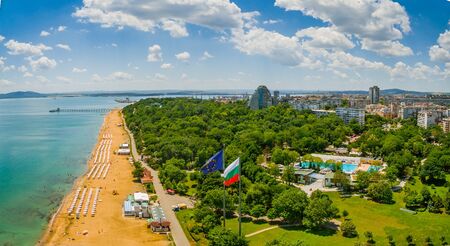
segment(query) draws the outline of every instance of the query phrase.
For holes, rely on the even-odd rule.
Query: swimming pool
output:
[[[355,172],[358,166],[357,164],[353,164],[343,163],[342,166],[342,171],[345,173],[351,173]]]

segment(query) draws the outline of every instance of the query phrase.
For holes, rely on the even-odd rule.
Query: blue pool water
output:
[[[342,171],[345,173],[351,173],[355,172],[358,166],[357,164],[349,164],[345,163],[343,164],[342,165]]]
[[[318,167],[321,169],[326,168],[330,168],[331,170],[335,170],[335,164],[332,164],[320,162],[302,162],[297,165],[300,165],[302,169],[303,168],[314,168]],[[347,173],[351,173],[355,172],[358,167],[358,165],[357,164],[343,163],[341,167],[343,172]],[[376,172],[380,170],[382,166],[378,166],[371,165],[368,169],[369,172]]]

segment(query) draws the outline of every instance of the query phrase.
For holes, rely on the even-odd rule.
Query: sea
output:
[[[0,245],[34,245],[39,239],[48,224],[49,219],[56,210],[64,196],[71,188],[75,179],[87,170],[87,161],[96,142],[99,130],[103,122],[105,113],[88,112],[84,113],[50,113],[48,110],[58,108],[66,109],[107,108],[121,107],[125,105],[116,103],[112,97],[58,97],[54,98],[12,99],[0,100]]]
[[[121,108],[127,104],[116,103],[113,97],[63,97],[19,99],[0,99],[0,245],[32,245],[36,244],[45,230],[52,215],[58,208],[61,201],[72,187],[75,179],[87,171],[87,161],[96,143],[99,130],[104,120],[105,113],[93,112],[68,112],[50,113],[49,110],[58,108],[65,109],[82,109]],[[220,95],[205,95],[199,98],[206,99],[219,97]],[[191,97],[185,95],[167,95],[155,97]],[[133,102],[143,97],[129,97]]]

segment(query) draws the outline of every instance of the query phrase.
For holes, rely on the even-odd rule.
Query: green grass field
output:
[[[388,245],[387,236],[392,234],[397,246],[406,245],[406,236],[412,234],[417,245],[423,245],[426,237],[430,235],[435,245],[440,245],[439,237],[444,236],[450,241],[450,215],[442,214],[434,214],[426,212],[420,212],[414,215],[400,210],[404,205],[402,199],[403,193],[394,193],[395,204],[390,205],[384,204],[379,204],[359,197],[341,198],[338,192],[328,193],[340,211],[345,210],[349,212],[349,217],[356,226],[359,234],[359,238],[344,238],[341,233],[328,229],[312,232],[299,227],[281,228],[277,228],[266,231],[248,238],[250,245],[263,245],[270,240],[279,239],[291,242],[299,241],[304,241],[308,245],[332,245],[341,246],[353,245],[357,242],[365,242],[366,240],[363,234],[366,230],[372,232],[377,245]],[[191,210],[184,210],[176,214],[186,233],[194,245],[205,245],[208,243],[198,235],[196,244],[187,230],[186,226],[192,224],[190,218],[191,214]],[[267,223],[256,223],[247,221],[242,223],[242,228],[243,236],[273,226]],[[226,224],[228,228],[235,232],[238,232],[238,223],[236,218],[232,219],[227,219]],[[421,189],[420,181],[415,183],[416,189]],[[437,188],[440,193],[443,188]]]
[[[358,197],[344,198],[340,198],[339,193],[328,193],[340,211],[347,210],[349,214],[348,218],[352,219],[357,228],[358,233],[360,234],[359,238],[350,239],[342,237],[341,232],[334,232],[330,230],[325,230],[318,232],[309,232],[301,228],[278,228],[267,231],[249,238],[251,245],[262,245],[269,239],[280,239],[292,242],[299,240],[303,241],[308,245],[353,245],[356,241],[365,242],[363,234],[366,230],[372,232],[377,245],[388,245],[387,236],[392,235],[397,245],[406,245],[406,238],[409,234],[413,235],[415,242],[419,245],[423,245],[426,237],[430,236],[436,245],[440,245],[439,236],[446,236],[448,242],[450,239],[450,215],[440,214],[434,214],[426,212],[420,213],[415,215],[404,212],[399,209],[404,205],[401,199],[401,194],[396,193],[395,196],[396,203],[392,205],[380,204]]]

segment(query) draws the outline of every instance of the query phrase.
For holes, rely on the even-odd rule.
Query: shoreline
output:
[[[97,140],[94,145],[92,149],[86,162],[86,167],[87,167],[86,171],[80,174],[74,181],[70,190],[67,191],[63,198],[59,203],[57,210],[53,212],[51,218],[48,222],[46,226],[45,230],[43,230],[38,241],[34,245],[41,245],[46,242],[49,238],[57,216],[59,215],[63,207],[63,205],[67,203],[70,196],[76,189],[76,187],[79,187],[89,171],[90,165],[93,155],[98,147],[101,140],[101,133],[104,127],[107,115],[117,110],[113,110],[108,113],[103,117],[103,121],[97,134]]]
[[[86,163],[87,169],[74,181],[71,189],[67,192],[49,221],[35,245],[142,245],[146,244],[161,245],[169,245],[169,240],[164,236],[152,233],[146,226],[146,220],[131,218],[125,218],[122,214],[122,205],[127,195],[137,191],[145,191],[142,185],[133,181],[134,179],[131,174],[133,167],[129,163],[128,156],[115,154],[119,144],[129,141],[128,136],[123,128],[117,126],[122,123],[121,110],[115,109],[104,116],[104,121],[98,132],[97,141],[92,150]],[[67,212],[69,205],[75,197],[78,188],[91,191],[96,189],[100,191],[98,199],[89,203],[90,196],[84,203],[84,196],[76,202],[85,208],[83,215],[76,216]],[[96,167],[100,170],[100,164],[96,165],[95,160],[100,149],[106,146],[103,157],[103,165],[97,176],[88,177]],[[112,138],[105,138],[105,134],[110,134]],[[105,139],[111,143],[105,145]],[[89,215],[85,214],[89,208]]]

